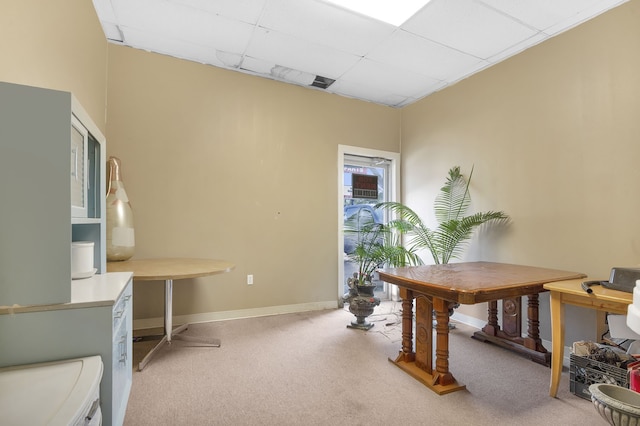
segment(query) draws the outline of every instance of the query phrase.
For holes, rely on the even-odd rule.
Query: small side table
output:
[[[544,289],[550,291],[550,304],[552,335],[552,355],[550,389],[549,393],[551,397],[556,397],[561,375],[563,363],[565,333],[564,322],[564,310],[566,304],[578,306],[616,314],[626,314],[628,305],[633,302],[633,294],[610,289],[600,286],[591,286],[592,292],[588,293],[581,288],[581,283],[586,279],[576,279],[564,281],[544,283]]]
[[[158,258],[156,259],[139,259],[116,262],[107,262],[107,272],[123,272],[128,271],[133,273],[134,281],[141,281],[164,280],[165,284],[164,329],[164,335],[160,341],[144,358],[138,365],[140,372],[164,344],[170,344],[172,339],[186,340],[210,346],[220,347],[220,339],[203,340],[177,334],[187,329],[189,324],[184,324],[174,329],[172,325],[172,306],[173,280],[202,277],[231,271],[236,265],[226,261],[207,259],[181,258]]]

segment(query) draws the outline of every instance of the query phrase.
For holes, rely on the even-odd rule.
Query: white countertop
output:
[[[62,304],[38,305],[23,306],[19,305],[9,306],[0,306],[0,315],[29,312],[69,309],[74,309],[99,306],[111,306],[118,299],[126,285],[132,278],[133,274],[130,272],[112,272],[104,274],[97,274],[89,278],[83,279],[72,280],[71,285],[71,302]]]

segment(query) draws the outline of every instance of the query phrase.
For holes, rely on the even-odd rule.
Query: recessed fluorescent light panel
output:
[[[431,0],[337,0],[325,0],[342,7],[396,26],[400,26]]]

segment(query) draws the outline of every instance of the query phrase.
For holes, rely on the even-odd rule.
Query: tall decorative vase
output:
[[[108,261],[121,261],[129,259],[133,256],[135,248],[135,243],[133,214],[130,203],[125,190],[120,169],[120,160],[115,157],[109,157],[107,164],[107,174],[108,184],[106,202],[106,256]]]
[[[380,304],[380,299],[374,296],[374,292],[376,285],[372,284],[369,276],[363,285],[359,285],[358,274],[356,271],[353,277],[348,280],[349,292],[343,296],[343,301],[349,303],[349,311],[356,316],[356,320],[346,327],[364,330],[368,330],[375,325],[369,322],[365,319],[374,312],[374,308]]]

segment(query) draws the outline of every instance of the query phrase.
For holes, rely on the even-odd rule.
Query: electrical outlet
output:
[[[247,285],[253,285],[253,276],[254,275],[251,274],[247,275]]]

